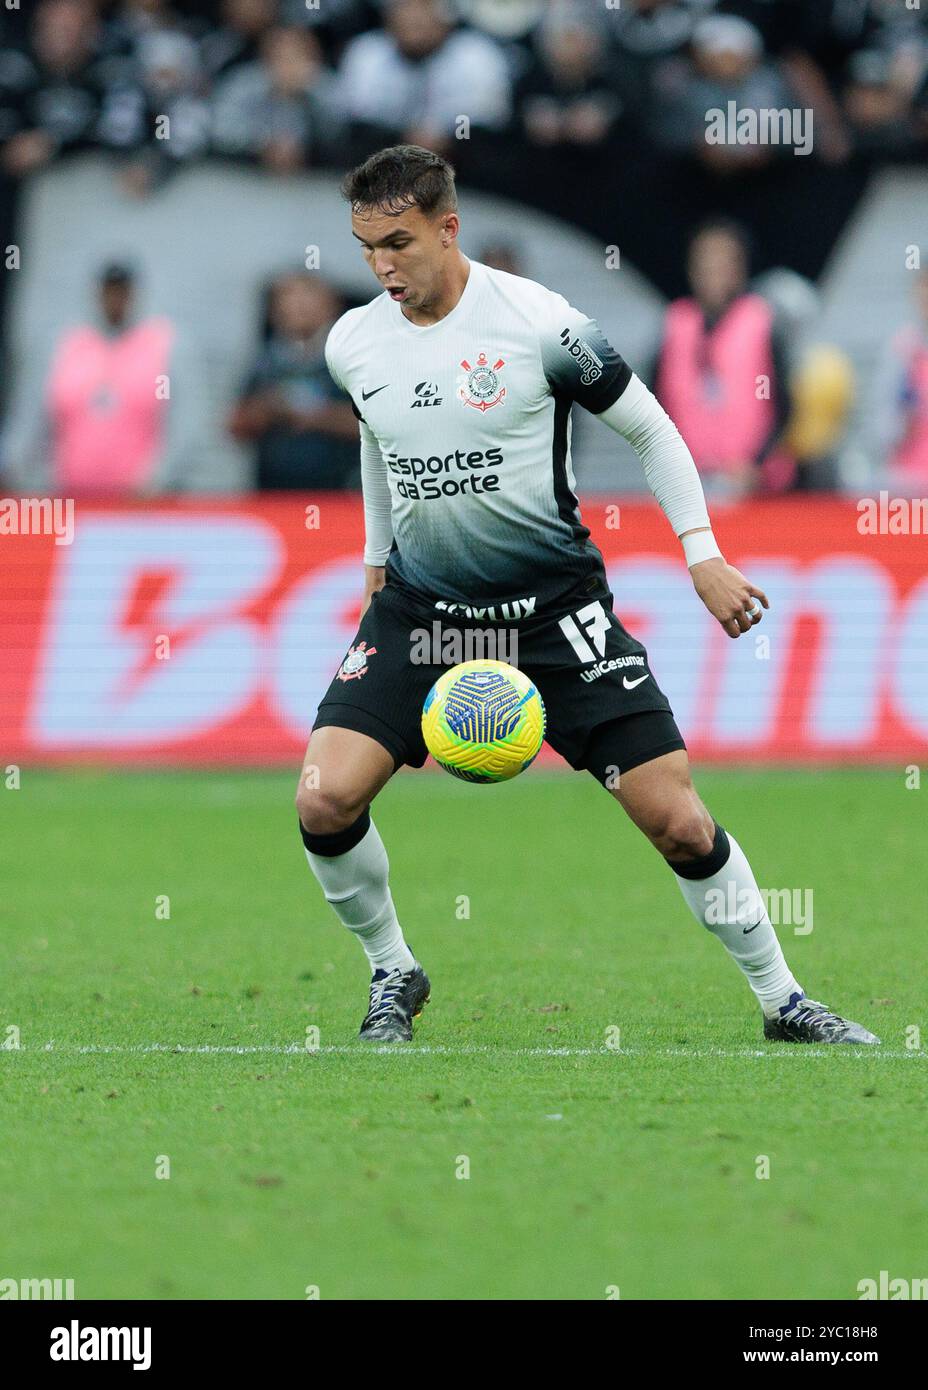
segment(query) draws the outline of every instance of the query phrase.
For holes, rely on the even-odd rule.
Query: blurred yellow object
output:
[[[799,461],[818,459],[828,454],[838,443],[844,431],[855,391],[855,378],[849,358],[834,346],[821,344],[812,347],[805,353],[791,380],[792,413],[786,434],[787,447]]]

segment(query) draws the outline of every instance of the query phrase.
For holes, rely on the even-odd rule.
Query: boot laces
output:
[[[397,995],[405,986],[408,976],[397,967],[382,977],[372,979],[370,990],[370,1001],[365,1026],[370,1026],[383,1021],[393,1013]]]

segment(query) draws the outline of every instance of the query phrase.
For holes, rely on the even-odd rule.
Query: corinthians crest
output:
[[[464,358],[459,364],[466,374],[458,377],[457,396],[466,405],[471,406],[484,412],[503,401],[506,394],[506,386],[500,384],[498,373],[505,364],[504,359],[497,359],[491,367],[485,352],[481,352],[473,366]]]
[[[348,652],[337,674],[337,680],[346,681],[362,677],[368,671],[367,659],[378,650],[374,647],[367,648],[366,640],[362,640],[357,647],[350,647]]]

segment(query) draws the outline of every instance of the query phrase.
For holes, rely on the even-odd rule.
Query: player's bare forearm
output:
[[[385,582],[385,567],[365,565],[365,583],[361,614],[362,618],[369,606],[373,594],[383,589]]]
[[[744,575],[720,556],[714,556],[690,565],[690,573],[697,593],[705,605],[730,637],[736,638],[761,621],[763,609],[769,608],[769,600],[764,592],[749,582]],[[690,536],[696,531],[683,533]]]

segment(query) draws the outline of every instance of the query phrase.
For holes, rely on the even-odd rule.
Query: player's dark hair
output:
[[[351,204],[353,211],[376,208],[387,215],[399,215],[415,205],[426,215],[458,209],[454,168],[448,161],[432,151],[416,145],[398,145],[380,150],[347,174],[341,185],[342,196]]]

